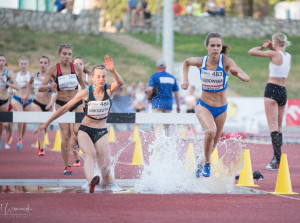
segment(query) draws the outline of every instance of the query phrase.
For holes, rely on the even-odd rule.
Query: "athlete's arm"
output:
[[[181,86],[182,89],[187,90],[189,85],[188,74],[190,65],[191,66],[196,66],[199,70],[201,67],[202,61],[202,57],[191,57],[184,60],[183,67],[183,82]]]
[[[177,105],[177,113],[180,113],[180,102],[179,91],[175,91],[174,93]]]
[[[37,132],[47,128],[52,121],[53,121],[64,114],[65,113],[69,111],[75,104],[87,97],[88,91],[87,89],[84,89],[80,91],[75,95],[75,97],[71,99],[68,103],[61,107],[51,116],[49,120],[38,127],[34,132],[35,135]]]
[[[110,85],[110,90],[112,94],[114,91],[119,89],[124,83],[123,79],[122,78],[118,72],[116,71],[114,66],[113,59],[106,55],[104,59],[105,59],[105,61],[104,65],[107,70],[112,73],[113,76],[115,81]]]
[[[82,89],[86,88],[86,86],[84,82],[83,75],[83,73],[79,66],[80,65],[74,64],[74,68],[77,75],[79,84],[80,84],[81,88]]]
[[[29,82],[27,83],[26,92],[24,96],[22,98],[22,102],[25,103],[27,102],[30,97],[30,93],[31,91],[32,85],[34,78],[34,74],[31,74],[31,76]]]
[[[148,86],[147,89],[147,97],[149,104],[151,101],[151,100],[153,92],[154,87],[152,87]]]
[[[19,90],[19,88],[16,82],[15,77],[13,70],[9,69],[8,68],[8,73],[7,77],[8,76],[10,80],[9,82],[4,82],[4,79],[3,81],[5,84],[11,88],[18,90]]]
[[[44,92],[51,89],[51,90],[55,92],[57,90],[57,86],[55,82],[51,82],[49,85],[49,83],[53,78],[55,81],[56,77],[56,65],[53,65],[49,67],[46,72],[45,77],[41,85],[38,90],[40,92]]]
[[[46,110],[51,110],[53,107],[54,103],[56,100],[57,96],[57,92],[53,93],[52,92],[52,97],[49,104],[46,106]]]
[[[272,44],[269,40],[265,40],[263,44],[259,46],[253,48],[248,51],[248,54],[252,56],[267,57],[271,58],[276,56],[277,55],[276,51],[273,50],[273,48]],[[263,51],[261,50],[265,48],[269,48],[271,50]]]
[[[232,59],[226,56],[224,56],[224,64],[225,70],[226,72],[230,71],[230,73],[234,76],[238,77],[241,80],[245,82],[249,82],[250,80],[249,76],[239,67],[236,64]]]

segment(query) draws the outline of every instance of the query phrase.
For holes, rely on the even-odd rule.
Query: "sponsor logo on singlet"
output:
[[[89,101],[88,103],[87,116],[94,117],[92,118],[98,119],[102,119],[107,117],[109,112],[110,106],[110,101],[108,100],[104,100],[106,101]]]
[[[223,80],[224,82],[223,75],[223,71],[215,71],[203,70],[202,68],[201,73],[201,78],[202,86],[203,90],[219,90],[223,89]]]
[[[59,89],[62,90],[75,90],[78,85],[77,75],[75,74],[68,74],[70,75],[66,75],[58,76],[58,81]]]

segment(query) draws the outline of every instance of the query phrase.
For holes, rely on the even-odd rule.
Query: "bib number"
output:
[[[223,75],[223,71],[216,71],[202,70],[201,74],[201,78],[202,86],[203,90],[219,90],[223,89],[223,82],[224,80]]]
[[[75,90],[78,85],[77,75],[75,74],[68,74],[70,75],[66,75],[60,76],[58,77],[58,81],[59,89],[62,90]]]

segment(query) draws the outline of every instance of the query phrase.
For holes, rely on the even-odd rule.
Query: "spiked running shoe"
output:
[[[210,163],[205,163],[203,170],[203,174],[201,174],[205,177],[210,177]]]
[[[266,169],[271,171],[274,170],[279,170],[280,163],[279,162],[276,158],[275,155],[272,160],[266,167]]]
[[[38,154],[40,156],[44,156],[45,154],[45,150],[43,149],[39,149]]]
[[[64,174],[67,175],[72,175],[72,173],[71,166],[67,166],[64,170]]]
[[[94,177],[91,182],[89,188],[89,193],[94,193],[95,189],[95,186],[99,184],[100,180],[100,178],[98,175]]]
[[[196,168],[195,175],[196,173],[196,178],[200,178],[201,176],[201,174],[203,170],[203,165],[199,164],[198,164]]]
[[[81,166],[80,161],[81,160],[77,160],[73,163],[73,167],[80,167]]]
[[[5,149],[10,149],[9,143],[8,145],[6,142],[5,147]]]

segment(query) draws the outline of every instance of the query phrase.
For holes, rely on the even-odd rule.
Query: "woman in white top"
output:
[[[48,56],[43,55],[39,58],[38,62],[39,68],[39,72],[36,72],[35,75],[31,78],[27,87],[27,95],[29,95],[31,91],[32,85],[33,84],[34,91],[35,93],[33,102],[31,105],[31,111],[38,111],[40,112],[53,111],[53,106],[56,99],[56,93],[55,93],[51,90],[50,90],[43,92],[39,92],[38,90],[42,83],[45,77],[47,69],[50,65],[50,60]],[[46,131],[40,131],[38,135],[38,154],[39,156],[43,156],[45,155],[44,146],[44,139]]]
[[[272,36],[272,42],[267,40],[261,45],[257,47],[250,49],[248,53],[253,56],[266,57],[270,57],[269,70],[269,77],[267,85],[265,91],[264,99],[265,105],[265,109],[268,125],[271,133],[272,145],[273,145],[274,155],[271,163],[266,166],[267,170],[278,170],[280,162],[281,155],[282,137],[282,126],[283,116],[285,112],[285,106],[287,101],[286,80],[290,69],[291,63],[291,55],[285,51],[286,46],[289,46],[290,44],[285,35],[281,33],[277,33]],[[263,51],[264,48],[269,48],[270,50]]]
[[[33,100],[30,95],[26,94],[27,90],[27,86],[30,80],[33,75],[28,71],[29,61],[26,57],[21,57],[19,60],[19,66],[20,72],[17,73],[15,78],[18,85],[18,89],[13,96],[12,102],[12,106],[14,111],[31,111],[31,106],[30,106]],[[18,137],[17,150],[20,151],[22,147],[22,140],[26,131],[26,128],[27,124],[25,123],[19,123],[17,124],[18,128]]]
[[[79,155],[79,151],[77,137],[78,127],[76,131],[74,131],[74,124],[72,123],[70,123],[71,127],[71,130],[70,147],[72,151],[73,149],[73,153],[75,160],[74,164],[73,162],[73,167],[80,167],[81,165]],[[79,56],[75,56],[72,60],[72,62],[74,65],[78,65],[82,71],[82,72],[84,83],[87,86],[94,84],[90,77],[90,72],[87,68],[84,61],[83,57]],[[79,89],[82,87],[78,86],[78,90]]]
[[[146,105],[145,103],[147,98],[146,96],[145,83],[141,82],[139,82],[138,87],[138,89],[132,93],[131,102],[136,112],[140,112],[145,111]]]
[[[0,53],[0,112],[7,112],[9,108],[9,96],[8,98],[9,92],[9,88],[19,89],[18,88],[15,79],[14,74],[12,69],[6,68],[7,64],[6,58],[5,54]],[[5,123],[0,123],[0,150],[2,146],[1,138],[3,129]],[[8,144],[9,138],[8,136],[7,138],[5,148],[8,149],[10,148]],[[6,131],[6,135],[8,135],[7,133]]]

